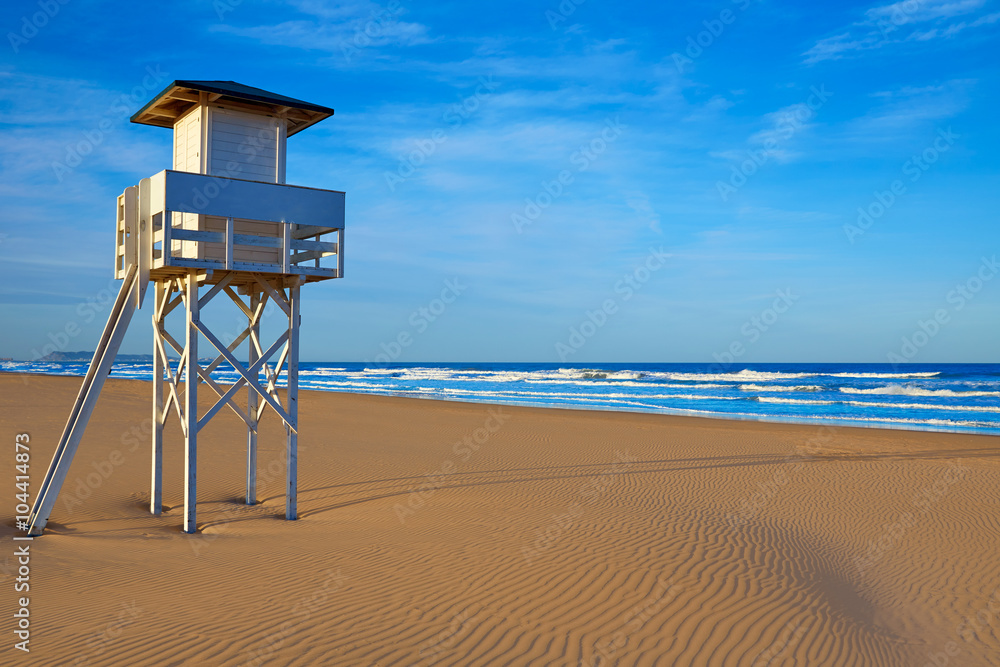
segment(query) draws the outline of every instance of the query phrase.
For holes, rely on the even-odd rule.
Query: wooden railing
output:
[[[145,252],[152,273],[177,267],[303,275],[315,280],[343,277],[344,192],[244,180],[166,170],[126,190],[118,200],[117,225],[116,275],[121,278],[130,258]],[[266,233],[236,233],[240,229],[264,229]],[[224,221],[223,232],[204,228],[219,226]]]

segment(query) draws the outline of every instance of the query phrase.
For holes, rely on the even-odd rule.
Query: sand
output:
[[[742,422],[653,415],[511,407],[302,391],[299,521],[283,521],[284,432],[272,414],[263,424],[260,442],[260,505],[243,506],[245,426],[223,411],[200,436],[199,535],[181,534],[182,440],[174,419],[166,433],[164,515],[148,514],[150,384],[109,380],[45,535],[30,543],[30,655],[15,650],[11,631],[0,651],[1,664],[160,665],[456,664],[619,665],[1000,665],[1000,442],[996,437]],[[33,489],[37,489],[80,383],[79,378],[0,376],[4,454],[0,462],[7,488],[1,557],[5,611],[17,610],[13,482],[15,433],[30,433]]]

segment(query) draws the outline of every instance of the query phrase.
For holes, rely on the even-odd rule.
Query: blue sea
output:
[[[300,363],[300,387],[317,390],[426,398],[469,402],[686,415],[767,421],[992,434],[1000,434],[1000,364],[915,364],[897,367],[881,364],[755,364],[722,368],[717,364],[630,364],[614,363],[583,365],[525,363],[429,363],[386,366],[357,363]],[[0,362],[3,371],[83,376],[87,363]],[[151,363],[120,363],[113,366],[112,377],[151,380]],[[234,382],[238,376],[232,370],[213,374],[220,382]]]

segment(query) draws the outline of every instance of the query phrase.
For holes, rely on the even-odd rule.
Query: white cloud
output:
[[[878,6],[867,10],[863,18],[835,35],[818,40],[804,55],[806,64],[812,64],[826,60],[832,60],[907,42],[924,42],[941,38],[949,38],[968,28],[976,28],[992,24],[1000,20],[1000,13],[987,14],[974,19],[952,22],[956,17],[974,14],[986,5],[987,0],[903,0],[891,4]]]
[[[431,42],[427,27],[422,24],[403,20],[406,11],[397,4],[386,7],[366,1],[339,4],[332,6],[317,0],[300,0],[289,3],[308,18],[285,21],[277,24],[243,27],[225,24],[214,26],[213,31],[228,33],[255,40],[264,44],[321,51],[336,54],[348,62],[366,55],[377,56],[379,47],[408,47]]]

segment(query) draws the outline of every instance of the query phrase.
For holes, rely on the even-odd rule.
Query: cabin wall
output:
[[[210,127],[209,174],[227,177],[274,183],[284,183],[283,169],[285,148],[284,133],[285,123],[283,119],[220,108],[210,108]]]

